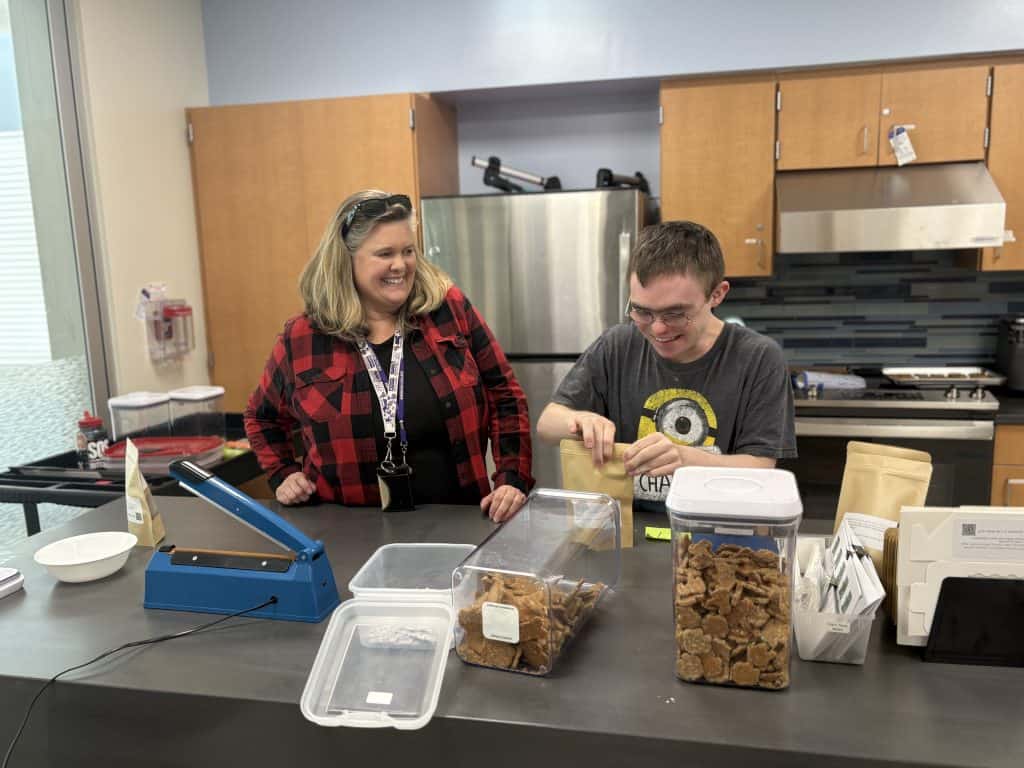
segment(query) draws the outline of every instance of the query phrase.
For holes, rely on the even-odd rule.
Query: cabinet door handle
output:
[[[869,135],[868,126],[865,124],[862,129],[862,154],[868,154],[868,145]]]
[[[763,269],[765,268],[764,239],[760,238],[748,238],[750,237],[744,239],[744,244],[749,245],[757,245],[759,248],[759,254],[757,260],[757,264],[758,268]]]

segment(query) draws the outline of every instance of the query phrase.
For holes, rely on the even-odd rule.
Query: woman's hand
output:
[[[316,490],[314,484],[301,472],[294,472],[286,477],[276,490],[275,495],[278,502],[285,505],[297,504],[306,502]]]
[[[480,507],[484,512],[488,512],[491,519],[496,522],[503,522],[516,513],[526,500],[526,495],[514,486],[508,485],[502,485],[497,488],[480,502]]]

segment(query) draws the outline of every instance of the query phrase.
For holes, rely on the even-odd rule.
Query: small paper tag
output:
[[[138,498],[131,496],[126,496],[127,518],[130,523],[143,524],[145,520],[142,509],[142,503]]]
[[[484,602],[482,608],[482,632],[485,638],[492,640],[514,644],[519,643],[519,615],[518,610],[515,606],[489,602]]]
[[[366,697],[366,704],[387,706],[391,704],[393,697],[393,693],[389,692],[369,691]]]
[[[897,126],[890,131],[889,140],[894,152],[896,160],[898,166],[902,166],[915,160],[917,157],[908,133],[904,126]]]
[[[851,626],[849,621],[835,620],[837,621],[829,621],[827,625],[828,631],[835,634],[849,634],[851,630]]]

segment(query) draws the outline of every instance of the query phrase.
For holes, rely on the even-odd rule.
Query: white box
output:
[[[1019,578],[1024,579],[1024,508],[978,507],[906,507],[901,508],[896,582],[898,594],[897,643],[905,645],[925,646],[927,642],[942,581],[949,576]]]

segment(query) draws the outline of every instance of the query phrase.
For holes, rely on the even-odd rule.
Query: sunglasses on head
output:
[[[353,206],[346,215],[341,227],[341,236],[344,241],[357,215],[369,219],[374,219],[383,215],[393,206],[400,206],[411,213],[412,207],[411,199],[406,195],[398,194],[382,198],[369,198],[360,201]]]

